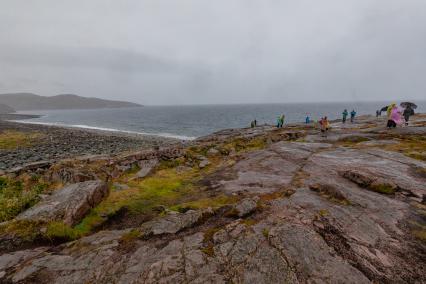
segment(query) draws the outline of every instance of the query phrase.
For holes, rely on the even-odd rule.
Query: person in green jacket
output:
[[[348,117],[348,113],[347,109],[343,109],[345,110],[342,112],[343,117],[342,122],[345,123],[346,121],[347,115]]]

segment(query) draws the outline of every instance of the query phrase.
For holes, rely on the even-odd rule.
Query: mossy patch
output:
[[[245,226],[250,227],[258,223],[260,221],[250,218],[246,218],[248,219],[243,219],[239,222],[242,224],[247,225]]]
[[[170,209],[175,211],[184,212],[191,209],[194,210],[206,208],[210,207],[214,209],[216,209],[224,206],[227,205],[236,203],[238,201],[238,197],[232,196],[222,194],[217,196],[213,197],[202,198],[195,200],[175,205],[170,207]]]
[[[208,228],[204,233],[203,242],[204,246],[201,250],[202,252],[211,257],[215,256],[214,255],[214,249],[213,236],[221,229],[218,227]]]
[[[368,188],[373,191],[384,194],[392,195],[395,194],[396,190],[396,186],[392,185],[394,184],[386,183],[378,183],[372,182],[374,183],[370,184]]]
[[[325,209],[322,209],[318,211],[318,215],[321,217],[324,217],[329,215],[329,211]]]
[[[40,200],[39,195],[47,189],[48,185],[42,182],[40,182],[38,176],[32,176],[24,180],[17,180],[5,177],[0,177],[0,222],[10,220],[26,209],[32,206]]]
[[[133,229],[123,235],[121,238],[121,241],[124,242],[131,242],[141,237],[141,232],[135,229]]]
[[[27,132],[11,131],[5,131],[0,133],[0,149],[4,149],[8,150],[26,147],[30,146],[41,139],[43,137],[42,134],[35,132],[25,133]]]
[[[189,207],[192,209],[196,209],[208,207],[215,207],[229,203],[232,198],[221,196],[209,198],[195,185],[202,175],[209,171],[208,169],[201,170],[194,168],[183,172],[179,172],[174,168],[170,168],[166,167],[157,171],[150,176],[144,179],[127,181],[117,180],[117,182],[126,184],[130,188],[120,191],[112,191],[109,196],[90,212],[75,228],[85,234],[91,232],[117,213],[120,209],[125,207],[128,211],[128,215],[139,215],[154,216],[160,214],[155,209],[160,205],[178,211],[184,210],[182,208]]]
[[[40,228],[43,225],[39,222],[28,220],[14,220],[0,226],[0,235],[6,234],[11,235],[22,240],[30,242],[41,236]]]
[[[371,139],[364,136],[350,135],[352,136],[348,136],[338,139],[338,142],[345,144],[351,145],[352,144],[356,144],[361,142],[370,141]]]
[[[267,137],[261,136],[262,137],[248,138],[237,138],[228,143],[226,143],[220,148],[224,151],[232,152],[232,150],[236,151],[238,153],[257,150],[263,149],[266,147],[267,143]]]
[[[419,222],[413,221],[410,222],[410,225],[413,236],[417,239],[421,241],[426,243],[426,225],[423,221],[419,219]]]
[[[300,170],[296,172],[292,179],[291,184],[293,187],[298,188],[302,187],[304,185],[304,181],[310,176],[308,172],[301,170]]]
[[[426,230],[414,230],[413,233],[414,236],[418,239],[426,243]]]
[[[396,144],[386,145],[382,147],[385,150],[393,151],[401,153],[411,158],[423,161],[426,161],[426,136],[422,135],[408,135],[404,136],[397,136],[399,143]]]
[[[345,205],[350,205],[351,203],[350,202],[340,190],[329,184],[313,184],[308,187],[313,191],[320,193],[318,194],[320,195],[335,203],[337,203]]]
[[[54,221],[56,222],[52,222],[47,225],[45,233],[42,234],[48,238],[48,239],[53,240],[67,241],[74,240],[80,237],[81,237],[81,232],[67,225],[62,222]]]

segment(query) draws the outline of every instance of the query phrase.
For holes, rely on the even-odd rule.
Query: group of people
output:
[[[388,119],[387,122],[387,128],[393,128],[404,123],[405,120],[405,125],[408,125],[408,122],[411,115],[414,115],[414,110],[410,106],[406,107],[402,112],[395,103],[393,103],[386,107],[381,110],[376,110],[376,117],[381,116],[381,112],[386,110]],[[322,134],[326,136],[330,128],[330,123],[327,116],[321,118],[318,122]],[[348,115],[350,115],[350,122],[354,124],[355,117],[357,113],[354,109],[349,113],[346,108],[342,113],[342,123],[346,123]],[[284,124],[285,120],[285,115],[283,114],[277,117],[276,126],[278,128],[282,128]],[[309,125],[312,121],[308,113],[305,118],[305,123]],[[257,126],[257,121],[255,118],[251,123],[252,128]],[[403,121],[402,116],[404,119]]]
[[[343,119],[342,117],[342,122],[345,123],[346,123],[347,117],[349,113],[348,113],[347,109],[343,109],[345,110],[342,113]],[[353,109],[350,114],[350,119],[351,123],[353,123],[356,115],[356,111]]]
[[[407,126],[411,115],[414,115],[414,110],[409,106],[408,106],[402,111],[399,109],[395,103],[393,103],[388,106],[386,111],[388,120],[387,121],[387,125],[386,125],[388,129],[394,128],[398,125],[400,125],[404,124]]]

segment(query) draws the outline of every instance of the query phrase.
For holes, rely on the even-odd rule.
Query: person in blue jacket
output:
[[[355,122],[354,121],[355,115],[356,115],[356,111],[353,109],[350,114],[351,114],[351,123]]]

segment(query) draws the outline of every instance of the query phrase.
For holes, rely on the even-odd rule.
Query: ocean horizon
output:
[[[98,109],[46,110],[19,111],[18,114],[29,114],[40,115],[40,117],[19,121],[25,123],[29,123],[69,127],[135,134],[151,135],[184,140],[191,140],[223,129],[248,127],[253,120],[257,120],[258,125],[274,125],[278,116],[282,114],[286,116],[285,123],[291,123],[304,122],[307,114],[313,120],[318,120],[325,115],[331,120],[341,118],[341,113],[346,108],[349,112],[353,109],[360,115],[375,114],[376,110],[390,103],[388,102],[320,102],[318,103],[293,103],[261,104],[239,104],[189,105],[149,106],[125,108]],[[426,101],[415,101],[418,106],[416,112],[424,112],[426,108]]]

